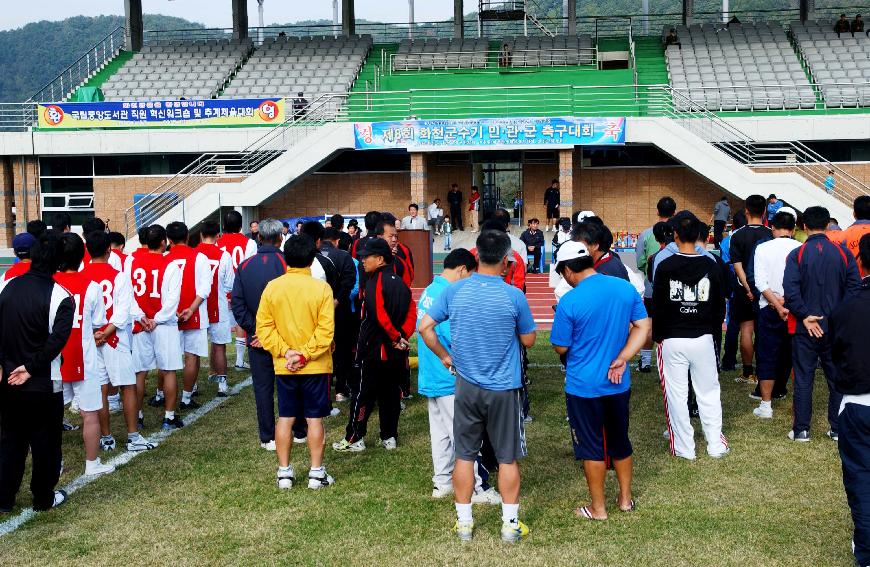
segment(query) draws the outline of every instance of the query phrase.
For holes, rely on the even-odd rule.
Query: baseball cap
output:
[[[576,259],[590,256],[587,246],[583,242],[571,241],[567,241],[562,244],[557,253],[557,263],[559,263]]]
[[[29,233],[20,233],[13,238],[13,250],[16,255],[29,253],[31,248],[36,241],[35,237]]]
[[[793,208],[785,206],[780,208],[777,212],[777,214],[780,213],[787,213],[794,217],[793,218],[797,219],[797,214],[796,212]]]
[[[380,238],[374,237],[369,239],[361,249],[357,251],[357,256],[361,258],[374,255],[382,256],[387,263],[392,263],[393,257],[392,252],[387,242]]]

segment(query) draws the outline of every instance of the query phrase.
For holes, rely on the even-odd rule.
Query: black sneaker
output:
[[[177,415],[172,419],[164,418],[162,426],[162,430],[172,430],[180,428],[184,426],[184,424],[180,417]]]
[[[780,392],[773,392],[772,397],[774,399],[781,399],[785,398],[788,394],[788,390],[784,390]]]
[[[182,402],[179,403],[179,408],[182,410],[187,410],[196,409],[201,407],[201,404],[200,404],[193,400],[190,400],[192,401],[186,403],[182,401]]]
[[[46,508],[38,508],[34,507],[34,511],[43,511],[61,506],[68,498],[66,491],[62,490],[58,490],[54,492],[54,496],[52,504]]]
[[[642,373],[651,373],[652,369],[650,364],[642,365],[644,364],[638,364],[637,370]]]
[[[155,393],[155,395],[151,397],[147,400],[147,404],[152,407],[162,407],[164,404],[164,397],[162,396],[158,397]]]
[[[756,400],[761,400],[761,396],[759,387],[756,387],[754,391],[748,395],[750,398]]]

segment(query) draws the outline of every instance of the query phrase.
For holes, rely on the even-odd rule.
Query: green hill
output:
[[[0,31],[0,67],[3,71],[0,75],[0,102],[17,102],[25,100],[74,62],[91,47],[124,22],[122,16],[100,16],[94,17],[78,16],[61,21],[43,21],[31,23],[14,30]],[[204,25],[173,17],[147,14],[143,17],[145,30],[157,30],[203,28]]]

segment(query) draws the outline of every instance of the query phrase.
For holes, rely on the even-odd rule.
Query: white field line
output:
[[[4,522],[0,523],[0,537],[13,532],[35,516],[36,512],[31,508],[26,508],[17,515]],[[216,397],[203,404],[200,408],[184,416],[183,420],[186,427],[192,424],[209,412],[230,399],[230,397]],[[101,477],[81,475],[62,488],[69,495],[95,481]],[[151,451],[142,451],[138,452],[126,451],[107,461],[107,463],[117,467],[126,464],[139,454],[149,453]],[[179,429],[174,430],[160,430],[147,437],[146,441],[156,444],[166,439]],[[228,390],[231,397],[236,395],[243,389],[251,385],[253,380],[249,377]]]

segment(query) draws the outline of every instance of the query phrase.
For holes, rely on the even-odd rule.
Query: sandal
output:
[[[587,506],[583,506],[574,510],[574,514],[579,518],[586,520],[599,521],[604,521],[608,518],[598,518],[594,517],[590,511]]]

